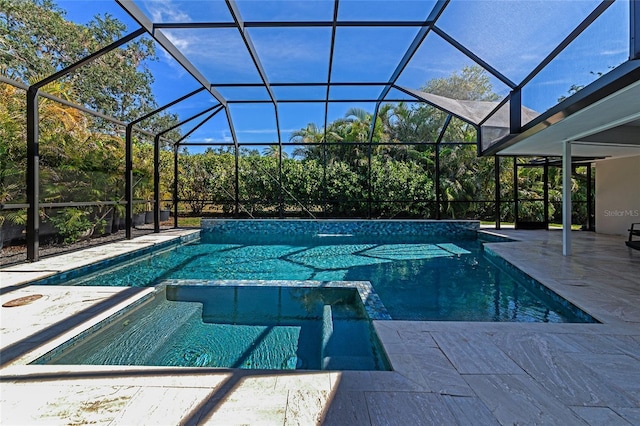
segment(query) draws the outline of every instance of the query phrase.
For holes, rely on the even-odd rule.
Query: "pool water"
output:
[[[164,279],[211,280],[269,280],[370,281],[392,318],[399,320],[500,321],[532,322],[591,322],[590,317],[565,301],[542,290],[540,285],[531,285],[531,280],[497,264],[483,252],[481,239],[456,237],[336,235],[250,235],[244,236],[203,232],[200,241],[148,256],[131,263],[69,281],[64,281],[65,285],[151,286]]]
[[[241,368],[245,369],[390,370],[389,364],[355,289],[326,288],[226,286],[181,285],[164,287],[153,300],[127,314],[100,325],[98,330],[89,330],[74,340],[35,361],[36,364],[131,365]]]

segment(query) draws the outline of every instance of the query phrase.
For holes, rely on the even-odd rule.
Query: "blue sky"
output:
[[[568,34],[597,6],[600,0],[541,0],[507,1],[485,0],[452,0],[438,21],[438,27],[517,84]],[[628,0],[619,0],[523,90],[523,104],[541,112],[554,105],[572,84],[587,84],[595,78],[593,73],[604,72],[628,59]],[[270,82],[325,82],[327,78],[331,37],[331,28],[317,28],[249,28],[248,31]],[[416,27],[372,28],[341,28],[337,29],[331,80],[338,82],[380,82],[388,79],[416,34]],[[236,29],[174,29],[163,31],[211,83],[259,83],[260,78]],[[430,33],[398,79],[399,85],[417,89],[430,79],[446,77],[473,62],[435,33]],[[238,0],[238,7],[245,21],[332,20],[334,0],[280,1],[264,1]],[[230,22],[232,18],[224,1],[166,0],[135,0],[136,5],[155,22]],[[340,0],[338,20],[425,20],[436,0],[387,1],[383,0]],[[274,109],[271,104],[231,104],[230,111],[240,142],[258,142],[267,144],[277,140]],[[159,47],[159,61],[149,64],[156,80],[153,88],[158,103],[162,105],[198,87],[198,83]],[[86,24],[95,14],[108,13],[124,22],[132,32],[138,26],[114,0],[65,0],[56,3],[67,12],[67,19]],[[322,127],[324,119],[324,103],[279,103],[279,111],[282,142],[288,142],[291,132],[312,122]],[[192,135],[191,141],[230,141],[230,134],[225,115],[221,113]],[[330,94],[332,99],[376,98],[383,87],[333,87]],[[325,87],[295,88],[275,87],[274,92],[278,99],[306,98],[325,99]],[[214,104],[212,96],[203,94],[170,110],[185,118]],[[263,88],[219,88],[227,99],[270,99]],[[344,116],[349,107],[359,107],[373,112],[374,103],[330,103],[328,121]],[[508,95],[509,87],[492,77],[495,92],[502,97]],[[408,98],[392,90],[390,97]]]

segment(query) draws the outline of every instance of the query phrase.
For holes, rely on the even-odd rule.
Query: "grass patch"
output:
[[[201,225],[201,218],[199,217],[180,217],[179,215],[178,220],[178,226],[181,227],[195,227],[199,228]]]
[[[549,223],[549,228],[557,229],[561,229],[562,228],[562,224]],[[580,230],[582,229],[582,225],[572,224],[571,227],[572,230]]]
[[[548,225],[550,229],[560,229],[562,228],[562,224],[549,223]],[[481,225],[491,226],[495,226],[495,222],[491,221],[480,221]],[[571,227],[572,230],[580,230],[582,229],[582,225],[576,224],[572,224]],[[501,226],[513,226],[516,225],[512,222],[501,222]]]

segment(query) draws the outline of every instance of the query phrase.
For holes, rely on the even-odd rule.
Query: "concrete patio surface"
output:
[[[37,365],[27,364],[75,334],[148,294],[153,290],[106,287],[32,286],[28,281],[181,235],[184,231],[171,231],[0,270],[1,303],[37,293],[43,297],[21,307],[1,308],[0,425],[75,424],[121,425],[138,424],[258,424],[413,425],[446,424],[475,425],[506,424],[619,425],[640,424],[640,252],[625,247],[624,237],[573,231],[573,256],[562,257],[561,231],[520,231],[512,230],[493,231],[520,241],[487,244],[496,253],[599,320],[601,324],[578,324],[382,321],[373,323],[395,371],[273,371],[197,368]]]

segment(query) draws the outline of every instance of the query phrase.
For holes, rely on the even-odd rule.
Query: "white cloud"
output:
[[[544,57],[543,55],[539,54],[538,54],[525,53],[518,56],[521,62],[532,62],[536,63],[541,61]]]
[[[191,62],[212,80],[227,81],[229,75],[236,75],[231,80],[258,81],[258,73],[239,32],[234,28],[221,28],[217,29],[170,29],[156,30],[164,35]],[[265,30],[254,33],[253,41],[260,59],[266,69],[270,79],[278,79],[281,73],[291,75],[291,68],[309,66],[316,67],[325,66],[322,75],[326,74],[330,39],[328,30],[322,31],[314,28],[304,31]],[[155,22],[186,22],[193,21],[186,13],[178,12],[170,0],[164,0],[160,2],[153,2],[148,8],[151,19]],[[164,57],[170,57],[165,51]]]
[[[178,49],[184,52],[188,51],[191,44],[192,44],[191,41],[187,38],[180,38],[175,34],[166,34],[170,42]]]
[[[268,134],[273,133],[273,134],[277,133],[277,129],[273,128],[271,129],[255,129],[237,130],[237,133],[254,134]],[[281,129],[281,133],[286,133],[295,131],[300,129]]]
[[[172,0],[156,0],[152,1],[146,1],[143,3],[150,15],[153,22],[191,22],[192,20],[189,15],[182,10],[179,6],[174,5]]]
[[[626,48],[621,48],[623,49],[618,49],[604,50],[600,52],[600,55],[607,56],[615,56],[628,53],[628,49]]]
[[[536,82],[535,86],[542,86],[563,85],[570,85],[572,82],[571,78],[565,78],[561,79],[549,80],[544,81]]]
[[[186,57],[197,66],[205,66],[217,69],[223,69],[227,72],[241,72],[246,73],[247,67],[255,69],[248,53],[242,54],[247,50],[237,30],[233,29],[201,30],[183,29],[181,30],[162,30],[162,32],[182,53]]]

